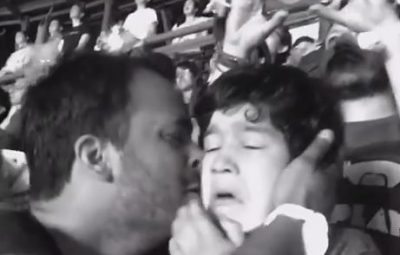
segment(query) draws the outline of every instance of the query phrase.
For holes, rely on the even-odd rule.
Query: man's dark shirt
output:
[[[42,226],[31,216],[29,212],[17,212],[2,210],[0,210],[0,255],[53,255],[61,255],[54,242],[50,236]]]
[[[345,155],[346,163],[344,169],[344,176],[339,185],[338,199],[331,222],[341,226],[356,227],[370,234],[383,254],[399,254],[400,248],[400,130],[400,122],[397,116],[370,121],[347,123],[345,127]]]
[[[79,25],[81,26],[74,27],[68,32],[64,35],[64,40],[63,47],[62,51],[64,55],[68,56],[72,54],[78,45],[81,37],[84,34],[90,34],[90,31],[88,26],[84,24]],[[89,45],[89,43],[88,42],[85,49],[88,49]]]

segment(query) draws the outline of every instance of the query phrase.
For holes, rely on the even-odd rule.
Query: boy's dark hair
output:
[[[363,50],[353,43],[349,42],[338,42],[334,49],[334,53],[327,65],[325,76],[328,84],[330,84],[336,91],[340,99],[354,99],[371,96],[377,93],[383,92],[388,90],[390,86],[389,79],[384,64],[383,56],[379,53],[371,51]]]
[[[308,36],[301,36],[303,37],[299,37],[293,44],[293,48],[300,44],[304,42],[313,43],[315,43],[315,40],[312,38]]]
[[[273,125],[283,133],[286,139],[292,159],[299,156],[311,143],[321,129],[332,129],[335,135],[335,142],[321,163],[328,164],[333,162],[337,158],[343,135],[341,115],[336,101],[331,93],[331,89],[325,86],[318,80],[308,77],[306,73],[293,67],[271,65],[257,68],[253,67],[242,67],[225,73],[211,85],[203,97],[196,103],[195,114],[200,127],[200,146],[213,112],[217,110],[225,110],[244,103],[250,103],[259,109],[258,119],[249,119],[249,121],[258,121],[264,115],[267,106],[267,113]]]
[[[10,97],[9,93],[4,90],[5,89],[0,88],[0,106],[4,109],[0,114],[0,123],[4,121],[4,120],[8,115],[10,111],[11,107],[11,104]]]
[[[30,88],[27,92],[25,100],[21,110],[22,127],[20,136],[23,142],[23,149],[26,153],[30,172],[31,195],[33,199],[50,199],[58,195],[70,178],[72,165],[75,157],[73,147],[77,138],[84,134],[92,134],[102,139],[109,140],[116,146],[123,146],[129,129],[129,121],[130,89],[132,79],[139,70],[147,69],[159,74],[173,82],[175,77],[166,71],[174,68],[160,67],[156,60],[158,55],[140,58],[132,58],[120,56],[108,56],[94,53],[78,56],[63,63],[59,66],[46,78],[37,85]],[[168,64],[164,59],[163,65]]]

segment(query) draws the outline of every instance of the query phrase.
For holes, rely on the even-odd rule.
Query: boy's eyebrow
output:
[[[204,134],[204,136],[206,136],[210,135],[214,133],[216,133],[217,129],[215,126],[216,125],[210,125],[206,130]]]
[[[271,130],[270,129],[270,128],[266,126],[262,125],[246,125],[244,130],[247,132],[252,132],[265,133]]]

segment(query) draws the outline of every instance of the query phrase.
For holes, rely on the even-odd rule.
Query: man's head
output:
[[[199,6],[198,2],[195,0],[186,0],[184,4],[183,11],[184,14],[187,15],[195,15],[197,13]]]
[[[15,35],[15,47],[17,50],[23,47],[27,44],[28,40],[28,36],[22,31],[18,31]]]
[[[77,19],[79,20],[83,18],[84,16],[84,5],[81,3],[77,3],[73,5],[70,10],[70,18],[73,19]]]
[[[333,24],[328,33],[325,40],[325,48],[328,49],[333,49],[335,46],[339,38],[341,38],[343,36],[347,36],[345,37],[352,38],[355,42],[356,40],[356,33],[350,30],[348,27],[336,23],[334,24]]]
[[[159,67],[156,60],[161,58],[157,55],[146,58],[130,58],[106,56],[94,54],[81,56],[62,64],[46,79],[36,86],[29,89],[21,112],[23,125],[21,137],[24,141],[24,147],[31,172],[31,194],[34,204],[44,204],[59,201],[56,210],[70,212],[69,220],[77,222],[90,222],[89,227],[99,228],[99,235],[115,244],[106,248],[109,254],[123,254],[131,249],[144,249],[168,236],[170,225],[181,202],[182,194],[182,178],[189,158],[191,123],[179,92],[174,89],[174,73],[165,71],[174,69],[165,67],[168,63],[162,58],[163,66]],[[135,243],[136,238],[125,239],[140,231],[141,244]],[[80,210],[79,214],[72,213],[73,210]]]
[[[299,155],[308,146],[319,131],[326,128],[334,130],[336,142],[321,163],[326,164],[332,163],[337,155],[342,136],[341,129],[341,118],[334,99],[326,88],[319,82],[310,78],[304,73],[294,68],[278,66],[271,66],[266,68],[257,68],[247,67],[228,72],[220,77],[210,88],[208,92],[198,105],[196,109],[201,132],[201,144],[205,151],[202,169],[202,190],[203,200],[218,216],[227,217],[240,223],[245,231],[249,231],[262,224],[269,212],[273,209],[272,200],[275,183],[280,174],[291,160]]]
[[[371,51],[363,50],[353,43],[348,41],[344,42],[339,42],[335,47],[334,54],[327,64],[326,73],[327,84],[328,82],[334,88],[341,99],[358,99],[372,96],[378,93],[387,92],[390,87],[389,81],[385,67],[383,57],[379,53]]]
[[[135,0],[136,5],[147,5],[150,1],[151,0]]]
[[[311,52],[311,51],[315,49],[315,40],[312,38],[307,36],[303,36],[303,37],[298,38],[293,45],[292,50],[293,51],[295,51],[302,56],[304,56]]]
[[[56,36],[54,35],[60,34],[62,30],[62,26],[59,20],[58,19],[54,19],[50,22],[49,27],[49,33],[51,37]]]

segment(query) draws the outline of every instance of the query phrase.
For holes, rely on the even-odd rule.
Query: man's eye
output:
[[[175,131],[173,132],[167,132],[162,134],[162,136],[167,142],[176,147],[180,147],[186,145],[190,139],[186,133],[184,132]]]

